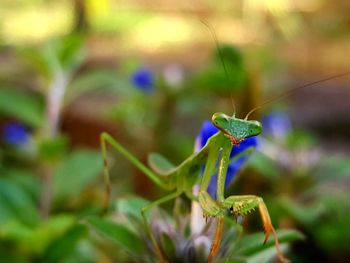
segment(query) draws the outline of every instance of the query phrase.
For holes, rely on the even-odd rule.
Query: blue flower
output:
[[[23,145],[27,143],[29,138],[28,132],[27,130],[22,124],[14,122],[8,122],[10,123],[6,123],[3,127],[2,136],[4,142],[11,145],[15,145],[18,146]]]
[[[203,123],[199,134],[196,140],[196,150],[201,149],[206,143],[209,138],[219,131],[212,123],[212,122],[207,120]],[[226,187],[231,183],[237,173],[242,167],[248,159],[249,155],[244,155],[234,161],[230,162],[226,175],[225,186]],[[250,147],[257,147],[258,143],[256,136],[245,139],[238,145],[234,145],[231,152],[230,157],[231,159],[244,151]],[[208,188],[208,192],[214,199],[216,196],[217,173],[211,179]]]
[[[149,92],[153,90],[155,80],[154,79],[154,75],[152,71],[150,69],[146,68],[140,68],[136,70],[133,73],[131,77],[131,81],[133,85],[134,85],[141,90],[146,91],[144,92]]]
[[[264,133],[268,135],[270,135],[274,137],[281,138],[285,137],[290,131],[291,129],[291,123],[289,117],[286,113],[280,112],[273,112],[263,117],[262,123],[264,128]]]

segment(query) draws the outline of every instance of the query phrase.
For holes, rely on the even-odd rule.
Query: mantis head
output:
[[[214,113],[212,117],[212,123],[222,132],[230,139],[233,144],[239,144],[243,140],[250,137],[258,135],[262,132],[262,126],[260,122],[254,120],[240,119],[233,116],[229,116],[223,113]]]

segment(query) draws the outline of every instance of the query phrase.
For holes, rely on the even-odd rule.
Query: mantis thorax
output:
[[[232,143],[237,145],[243,140],[250,137],[258,135],[262,132],[262,126],[260,122],[253,120],[240,119],[233,116],[229,116],[223,113],[214,113],[212,117],[212,122],[220,131],[224,133],[224,135],[228,137]]]

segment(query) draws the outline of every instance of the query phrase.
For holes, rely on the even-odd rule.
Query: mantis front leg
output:
[[[266,242],[271,232],[275,241],[275,245],[279,259],[284,263],[289,262],[283,255],[280,248],[276,232],[273,226],[266,206],[262,198],[254,195],[236,196],[231,196],[226,199],[224,195],[226,175],[229,163],[232,146],[230,145],[220,144],[224,147],[221,148],[221,159],[220,157],[217,185],[217,200],[214,200],[203,188],[199,193],[199,201],[201,204],[205,216],[218,217],[218,221],[215,234],[210,253],[208,258],[208,262],[212,262],[219,249],[222,234],[224,217],[229,208],[235,215],[245,215],[251,212],[256,208],[259,209],[265,233],[265,239],[264,243]],[[248,149],[235,157],[233,162],[244,155],[251,153],[253,149],[249,147]],[[207,184],[202,184],[202,186],[207,186]],[[210,179],[206,178],[205,182]],[[212,169],[211,165],[208,169]]]
[[[240,196],[231,196],[225,199],[223,203],[223,206],[230,209],[234,215],[246,215],[258,208],[259,210],[265,233],[265,237],[264,244],[265,244],[269,237],[270,233],[272,233],[275,242],[275,246],[277,251],[277,255],[281,262],[286,263],[291,262],[285,258],[281,250],[276,232],[272,224],[268,210],[262,198],[258,196],[250,195],[244,195]]]
[[[285,258],[281,250],[276,232],[272,224],[268,210],[262,198],[258,196],[252,195],[231,196],[225,199],[222,203],[214,200],[211,197],[206,191],[201,191],[199,194],[199,201],[206,204],[203,208],[206,214],[211,214],[211,215],[219,218],[216,232],[211,251],[209,257],[208,262],[212,262],[218,250],[220,243],[223,224],[223,218],[227,209],[231,210],[233,214],[245,216],[253,211],[258,207],[265,232],[265,237],[264,244],[268,239],[270,234],[272,234],[274,238],[277,255],[281,262],[286,263],[291,262]]]

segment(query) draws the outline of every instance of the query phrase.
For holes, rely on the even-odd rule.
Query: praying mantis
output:
[[[208,262],[212,262],[219,248],[225,213],[230,210],[236,215],[245,215],[251,212],[256,208],[259,209],[265,232],[265,243],[272,232],[274,238],[278,256],[282,262],[288,262],[281,252],[275,230],[273,226],[266,206],[262,198],[254,195],[230,196],[225,198],[224,193],[224,189],[227,169],[230,161],[230,155],[233,145],[237,145],[246,138],[259,135],[262,131],[262,126],[260,122],[253,120],[241,119],[221,113],[215,113],[212,117],[212,122],[220,131],[211,137],[200,151],[191,155],[177,167],[172,166],[162,155],[152,154],[148,158],[150,169],[143,164],[115,140],[112,136],[107,133],[102,133],[100,138],[102,151],[104,162],[104,171],[107,193],[107,206],[111,191],[107,159],[106,144],[108,143],[151,179],[156,184],[162,188],[171,192],[170,194],[155,201],[145,207],[141,210],[142,216],[147,224],[145,212],[153,207],[173,199],[183,194],[194,200],[198,200],[202,208],[205,217],[214,217],[218,218],[217,228],[211,250],[208,258]],[[216,173],[218,156],[219,158],[219,164],[217,184],[217,199],[215,200],[208,194],[207,190],[211,177]],[[200,181],[200,190],[197,198],[192,193],[192,188],[197,181],[202,165],[206,165]],[[161,262],[162,262],[162,255],[151,232],[150,233],[151,238]],[[251,147],[233,158],[237,159],[244,155],[251,153],[254,149]]]
[[[174,199],[183,194],[192,200],[198,201],[203,211],[203,216],[217,218],[217,223],[216,230],[208,258],[208,262],[213,262],[216,254],[219,250],[224,223],[224,218],[229,210],[236,216],[248,214],[258,207],[265,234],[264,244],[272,233],[278,257],[281,262],[285,263],[290,261],[283,254],[281,250],[276,232],[272,224],[268,210],[262,198],[255,195],[234,195],[225,197],[224,192],[226,175],[229,163],[238,159],[244,155],[248,155],[254,151],[253,147],[248,148],[239,154],[230,159],[230,154],[233,146],[238,145],[244,140],[250,137],[259,135],[262,131],[262,125],[259,121],[253,120],[248,120],[249,115],[255,110],[272,101],[288,95],[291,91],[350,74],[347,72],[298,87],[267,101],[250,111],[243,120],[234,116],[236,115],[229,116],[223,113],[214,113],[211,118],[213,125],[217,127],[219,131],[209,139],[203,148],[199,151],[192,154],[178,166],[173,165],[161,155],[154,153],[150,154],[148,160],[149,168],[141,162],[115,139],[110,134],[103,132],[100,137],[102,155],[104,162],[104,177],[106,189],[106,199],[105,208],[107,209],[111,193],[111,189],[110,178],[107,159],[107,143],[111,146],[128,160],[158,186],[171,193],[149,204],[141,209],[141,213],[150,237],[160,262],[165,262],[163,255],[153,235],[146,218],[145,213],[152,208]],[[211,178],[218,171],[216,195],[215,200],[209,195],[207,191]],[[197,197],[192,194],[192,187],[200,180],[200,189]],[[205,166],[203,174],[199,177],[200,172],[203,165]]]

